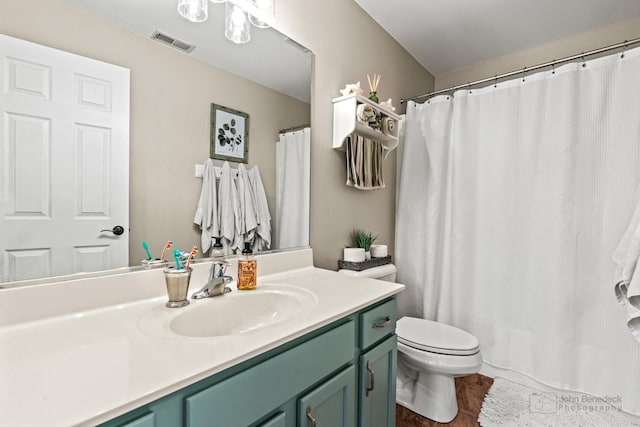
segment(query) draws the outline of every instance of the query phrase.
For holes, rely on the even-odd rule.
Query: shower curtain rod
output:
[[[303,124],[305,125],[301,125],[283,129],[279,130],[279,132],[280,134],[290,132],[292,132],[304,129],[310,127],[310,124]]]
[[[444,89],[427,93],[409,98],[404,98],[400,100],[401,105],[408,101],[431,97],[437,95],[452,92],[456,90],[491,82],[496,82],[502,79],[537,70],[580,59],[584,60],[585,57],[595,55],[617,49],[622,48],[624,55],[624,50],[629,46],[635,44],[640,43],[640,38],[631,40],[582,53],[536,65],[531,67],[525,67],[521,69],[505,73],[491,77]]]

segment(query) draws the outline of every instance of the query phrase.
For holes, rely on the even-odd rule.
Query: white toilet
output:
[[[396,387],[396,402],[425,417],[438,422],[446,423],[454,419],[458,411],[454,378],[477,373],[482,365],[482,359],[477,338],[463,330],[444,324],[424,319],[404,317],[397,321],[396,330],[398,341],[398,365]],[[358,277],[367,277],[382,280],[395,281],[396,268],[392,263],[358,272],[347,270],[339,270],[345,274]]]

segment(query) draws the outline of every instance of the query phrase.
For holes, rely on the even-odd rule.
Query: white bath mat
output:
[[[484,399],[478,421],[482,427],[505,426],[552,427],[617,427],[638,426],[623,419],[619,413],[615,399],[608,401],[586,395],[582,396],[539,391],[501,378],[496,378]]]

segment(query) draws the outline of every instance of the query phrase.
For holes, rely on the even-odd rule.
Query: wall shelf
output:
[[[333,125],[333,148],[338,150],[345,151],[345,139],[352,134],[357,134],[369,139],[381,142],[384,146],[388,153],[397,147],[398,143],[398,133],[403,117],[398,115],[361,95],[355,94],[345,95],[332,100],[334,106]],[[356,113],[359,104],[369,104],[380,117],[389,117],[395,121],[395,126],[392,132],[385,134],[382,132],[356,120]]]

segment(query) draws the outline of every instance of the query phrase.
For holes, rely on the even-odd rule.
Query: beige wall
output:
[[[444,89],[469,82],[543,63],[595,49],[640,37],[640,17],[601,28],[572,37],[545,44],[486,61],[467,67],[441,74],[436,76],[435,90]]]
[[[209,156],[209,130],[210,106],[212,102],[249,113],[251,122],[249,167],[258,161],[268,197],[275,198],[275,143],[278,129],[309,122],[310,106],[201,62],[173,49],[107,24],[84,13],[53,0],[1,0],[0,5],[0,32],[12,36],[129,68],[131,72],[130,181],[130,260],[135,265],[144,257],[140,242],[146,239],[157,256],[166,240],[171,239],[184,251],[199,243],[199,234],[192,223],[202,181],[194,177],[194,164],[204,162]]]
[[[399,99],[432,90],[434,77],[426,71],[352,0],[301,1],[297,0],[276,0],[276,28],[315,52],[311,113],[312,126],[311,181],[311,244],[314,250],[314,262],[316,266],[332,269],[337,269],[337,261],[342,255],[342,248],[349,243],[349,231],[357,227],[367,229],[379,234],[378,242],[389,244],[393,253],[395,210],[395,151],[384,163],[386,188],[378,191],[359,191],[346,186],[345,158],[344,153],[332,149],[332,98],[340,96],[338,91],[347,83],[359,81],[367,88],[366,74],[381,73],[382,77],[378,95],[381,100],[392,97],[400,112]]]

